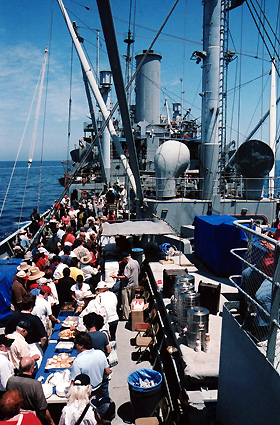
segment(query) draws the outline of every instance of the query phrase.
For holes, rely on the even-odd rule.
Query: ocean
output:
[[[39,177],[40,175],[40,161],[34,161],[30,167],[25,197],[24,194],[27,176],[27,161],[18,161],[11,184],[2,215],[0,218],[0,240],[4,239],[28,221],[33,210],[38,204]],[[50,208],[63,191],[63,187],[59,183],[58,179],[64,175],[64,169],[61,161],[44,161],[42,167],[42,175],[39,208],[39,213],[41,214]],[[12,161],[0,161],[0,212],[1,210],[7,189],[14,164]]]

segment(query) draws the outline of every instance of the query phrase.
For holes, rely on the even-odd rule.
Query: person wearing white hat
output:
[[[14,246],[13,251],[14,251],[14,255],[12,255],[16,258],[24,258],[24,253],[22,249],[19,245],[15,245],[17,246]]]
[[[90,279],[98,274],[100,267],[101,266],[97,266],[97,268],[93,268],[90,264],[91,260],[92,262],[92,258],[91,254],[87,254],[80,259],[80,263],[81,263],[80,267],[84,274],[85,279],[85,283],[86,281],[88,284],[89,279]]]
[[[107,315],[107,321],[109,325],[109,329],[111,341],[116,341],[116,334],[118,323],[119,318],[117,312],[117,308],[118,300],[116,296],[113,292],[109,291],[109,285],[104,281],[100,281],[97,286],[96,289],[98,292],[96,299],[100,304],[102,306],[106,309]]]
[[[28,238],[26,230],[22,229],[19,233],[20,244],[21,248],[25,251],[27,250],[30,244],[30,239]]]

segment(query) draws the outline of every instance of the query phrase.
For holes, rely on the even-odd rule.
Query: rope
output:
[[[39,85],[39,89],[38,98],[36,109],[35,118],[33,129],[32,139],[30,149],[30,153],[28,163],[28,167],[27,172],[24,192],[21,207],[19,219],[18,224],[18,230],[19,228],[21,223],[23,208],[24,205],[27,186],[29,175],[29,171],[32,163],[35,145],[36,140],[38,123],[42,94],[44,80],[46,65],[48,49],[45,49],[44,57],[42,66],[36,90],[36,92]],[[39,83],[40,80],[40,85]]]
[[[33,109],[33,106],[38,88],[39,81],[38,81],[36,86],[32,101],[30,107],[25,125],[18,150],[17,154],[12,171],[4,199],[1,209],[0,214],[0,218],[1,218],[5,205],[9,191],[13,177],[14,173],[18,160],[22,145],[25,135],[30,118],[32,109]]]
[[[70,71],[70,76],[69,93],[69,97],[68,116],[68,125],[67,144],[67,170],[68,172],[69,158],[70,143],[71,131],[71,118],[72,98],[72,89],[73,69],[73,50],[74,44],[72,41],[71,52]]]

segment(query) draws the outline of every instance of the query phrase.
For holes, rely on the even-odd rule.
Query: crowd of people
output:
[[[60,322],[58,316],[63,305],[68,302],[74,304],[79,314],[77,326],[75,330],[75,347],[78,353],[71,369],[71,386],[68,394],[69,402],[62,412],[59,425],[75,424],[82,417],[81,424],[109,424],[114,415],[115,406],[109,395],[110,366],[108,361],[112,346],[116,341],[119,316],[128,321],[130,303],[138,283],[140,268],[138,262],[131,257],[131,251],[128,241],[120,237],[116,242],[116,250],[119,262],[119,272],[111,277],[116,279],[113,287],[104,280],[104,262],[102,247],[106,242],[102,240],[102,229],[104,222],[115,222],[115,216],[111,206],[115,204],[114,192],[108,189],[109,195],[95,201],[83,199],[80,204],[71,206],[67,195],[60,203],[56,202],[54,216],[44,230],[39,242],[30,250],[30,239],[42,224],[40,217],[35,209],[32,214],[32,234],[20,231],[20,239],[14,250],[15,257],[23,258],[17,269],[11,292],[11,315],[7,323],[4,335],[0,335],[0,413],[3,423],[17,422],[35,424],[54,424],[44,394],[41,383],[34,379],[55,324]],[[22,409],[30,413],[22,413]]]

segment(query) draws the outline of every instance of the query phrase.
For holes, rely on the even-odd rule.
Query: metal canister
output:
[[[208,334],[209,320],[209,310],[203,307],[197,306],[189,309],[187,313],[187,343],[189,347],[194,348],[196,347],[196,342],[197,340],[201,341],[202,346],[205,339],[207,332]]]
[[[187,316],[188,310],[196,306],[199,306],[200,300],[200,294],[192,290],[186,290],[182,289],[180,292],[179,290],[177,307],[178,315],[178,331],[180,332],[184,330],[187,326]]]
[[[183,292],[188,291],[194,291],[195,278],[191,275],[179,275],[175,277],[174,291],[174,295],[171,300],[173,312],[174,312],[174,316],[175,320],[177,320],[178,314],[178,300],[179,294],[183,289]]]

